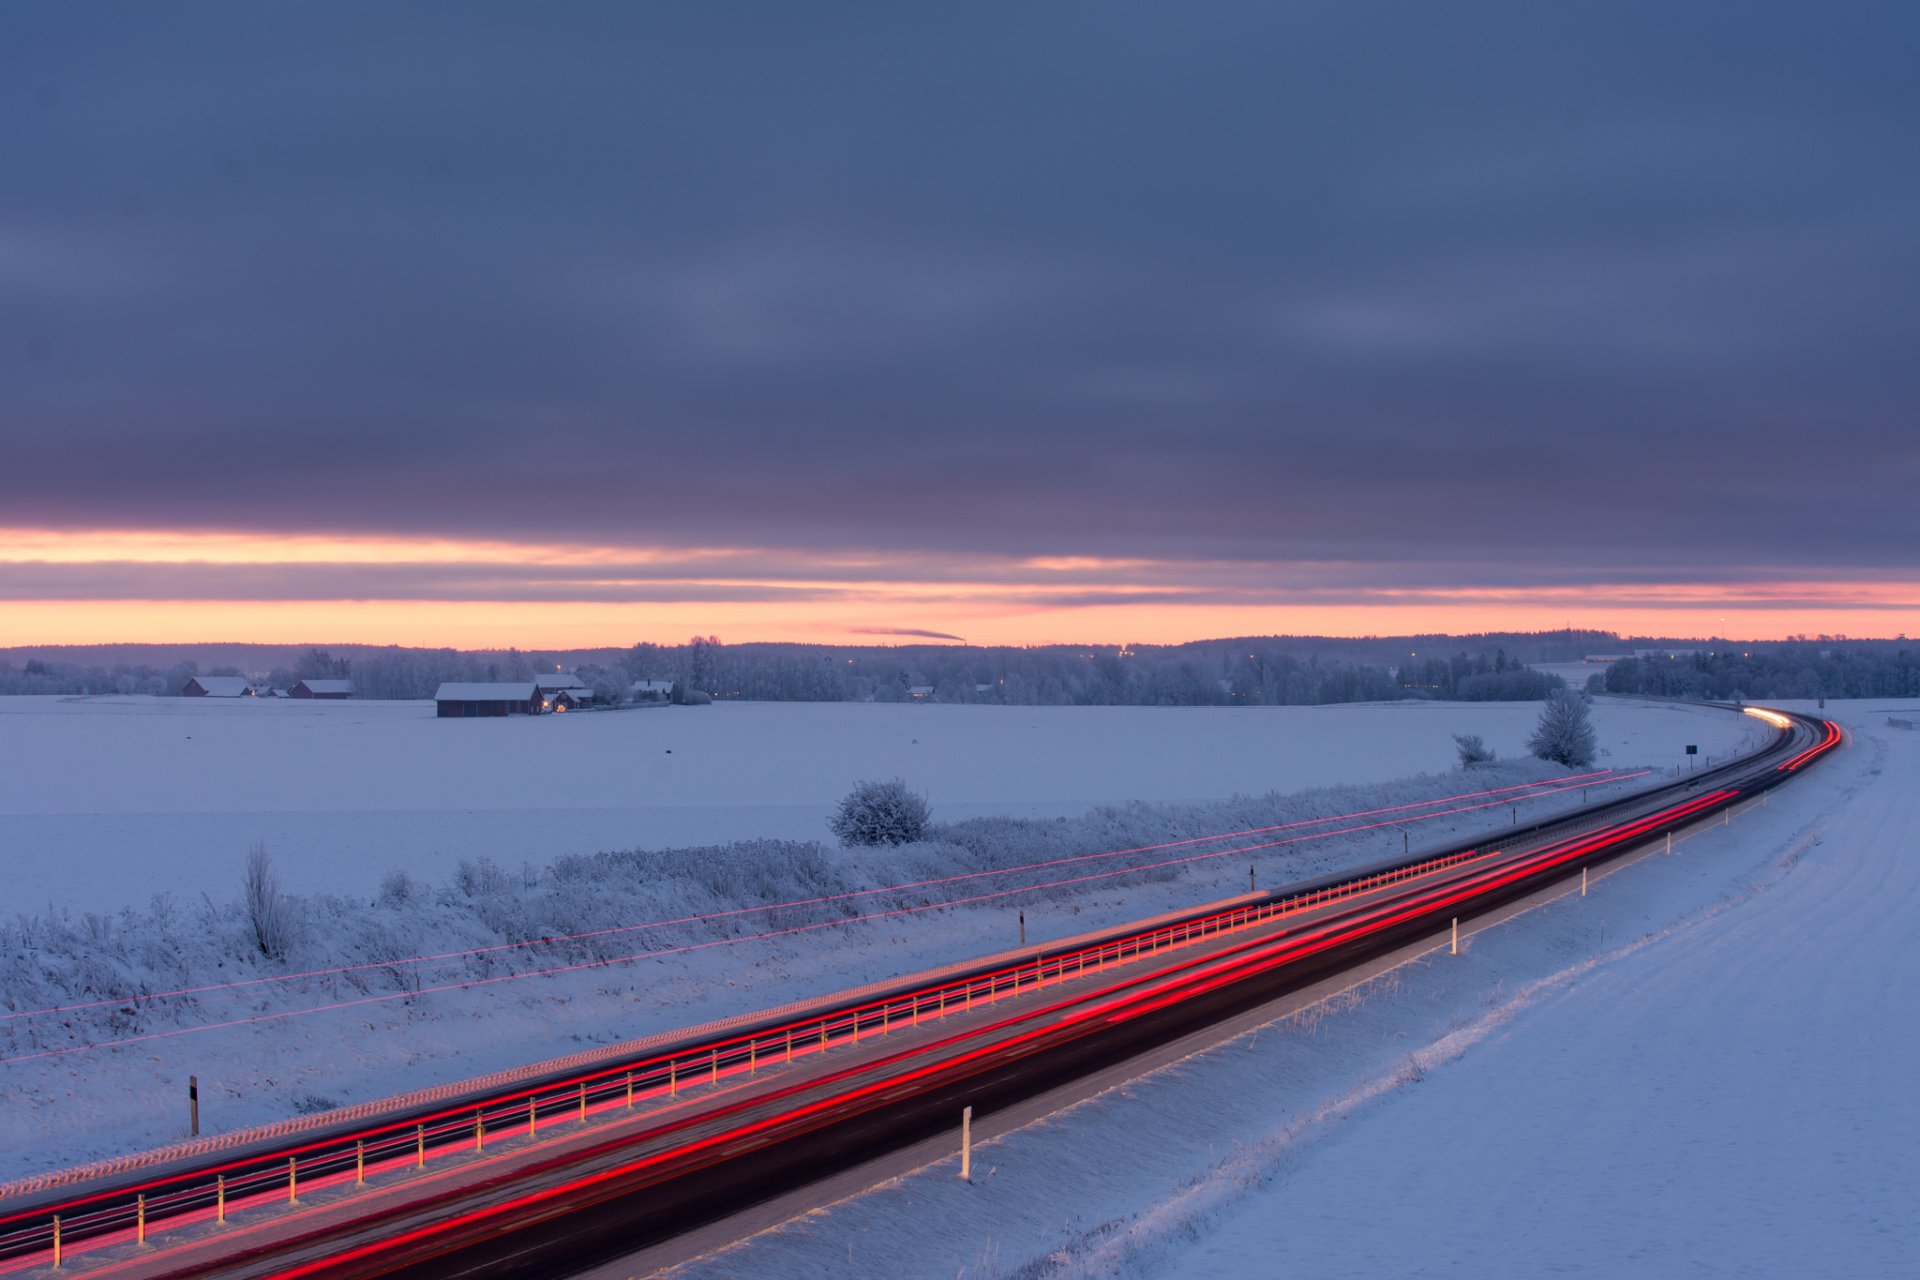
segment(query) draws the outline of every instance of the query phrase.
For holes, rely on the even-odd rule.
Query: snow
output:
[[[1849,748],[1728,825],[1695,829],[1670,857],[1648,857],[1597,879],[1590,897],[1567,896],[1473,936],[1460,959],[1436,952],[1356,989],[976,1148],[974,1186],[958,1183],[948,1159],[672,1272],[679,1279],[833,1273],[845,1276],[1264,1277],[1295,1272],[1320,1276],[1912,1275],[1920,1249],[1920,1097],[1910,1084],[1920,1021],[1911,993],[1920,982],[1920,863],[1920,734],[1887,725],[1913,705],[1875,701],[1829,707],[1855,736]]]
[[[728,703],[536,718],[436,720],[431,702],[233,700],[121,697],[0,697],[0,819],[11,906],[111,911],[157,894],[231,896],[248,846],[264,841],[288,890],[372,893],[390,871],[438,882],[463,859],[489,857],[508,865],[606,849],[657,848],[760,838],[828,839],[826,820],[855,780],[901,776],[930,799],[937,821],[991,815],[1055,818],[1125,801],[1179,802],[1392,779],[1454,766],[1453,733],[1480,733],[1503,758],[1522,756],[1539,704],[1406,703],[1308,708],[1019,708],[901,704]],[[1605,764],[1679,766],[1689,741],[1709,755],[1731,751],[1756,730],[1723,713],[1604,701],[1595,706]]]
[[[853,852],[794,842],[630,854],[510,871],[478,861],[372,902],[355,879],[406,859],[288,863],[284,846],[276,864],[289,882],[334,880],[334,893],[301,901],[294,970],[373,962],[375,969],[122,1010],[110,1004],[76,1017],[15,1019],[0,1027],[0,1178],[161,1145],[178,1137],[178,1099],[188,1073],[198,1074],[207,1131],[219,1132],[458,1079],[969,958],[1013,938],[1020,909],[1036,942],[1219,897],[1243,887],[1246,862],[1257,859],[1263,884],[1301,878],[1398,850],[1392,832],[1364,831],[1121,881],[1105,880],[992,903],[721,946],[739,920],[607,936],[560,953],[563,961],[699,945],[643,961],[411,998],[411,990],[556,963],[547,948],[438,962],[413,977],[387,963],[394,957],[624,926],[1051,857],[1374,808],[1551,775],[1528,760],[1464,775],[1456,770],[1368,785],[1180,806],[1127,805],[1068,820],[976,820],[976,842]],[[234,794],[258,804],[359,791],[357,801],[518,804],[475,812],[495,824],[564,818],[563,806],[628,766],[633,744],[674,741],[691,764],[722,760],[675,776],[731,795],[744,775],[772,792],[860,771],[924,743],[953,779],[1017,779],[1031,788],[1097,778],[1090,759],[1057,760],[1068,739],[1131,782],[1144,767],[1111,745],[1117,737],[1158,752],[1174,785],[1208,786],[1193,764],[1204,737],[1266,729],[1270,751],[1325,774],[1327,759],[1407,761],[1403,736],[1431,734],[1430,753],[1451,764],[1451,729],[1466,722],[1508,747],[1528,730],[1538,707],[1339,708],[1301,717],[1229,709],[1202,717],[964,708],[745,705],[447,725],[418,705],[308,704],[289,716],[221,717],[176,710],[188,702],[41,702],[42,715],[16,719],[94,763],[139,760],[159,776],[84,789],[34,755],[21,754],[42,803],[174,803],[185,831],[284,817],[293,829],[327,815],[221,809],[159,743],[187,743],[224,762]],[[277,974],[249,944],[233,903],[241,855],[196,861],[192,845],[169,866],[176,890],[137,910],[29,912],[1,921],[0,1008],[36,1009],[133,989],[150,991]],[[1727,740],[1760,731],[1753,719],[1623,704],[1600,715],[1617,745]],[[1412,833],[1416,849],[1504,822],[1504,806],[1426,823]],[[123,894],[100,850],[83,850],[91,873]],[[299,752],[299,768],[259,765],[268,747]],[[1522,806],[1531,815],[1579,802],[1576,792]],[[111,1049],[64,1052],[78,1042],[140,1035]],[[116,814],[135,832],[154,830],[154,814]],[[313,1015],[301,1010],[370,995],[379,999]],[[25,858],[11,868],[20,879],[46,873]],[[600,752],[567,747],[576,726]],[[206,903],[190,892],[196,872],[210,885]],[[378,822],[392,815],[371,807],[352,815]],[[821,763],[827,744],[849,759]],[[131,752],[145,734],[153,755]]]

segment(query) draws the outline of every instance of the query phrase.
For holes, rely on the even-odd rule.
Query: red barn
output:
[[[519,682],[444,682],[436,692],[437,716],[441,718],[496,717],[512,715],[538,715],[541,710],[541,699],[537,685],[530,680]]]
[[[349,699],[354,695],[351,679],[302,679],[290,689],[287,696],[292,698],[334,700]]]

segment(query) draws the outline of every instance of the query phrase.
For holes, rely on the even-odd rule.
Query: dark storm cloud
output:
[[[1337,6],[557,6],[11,6],[0,14],[0,523],[516,534],[650,543],[1004,555],[1088,555],[1392,564],[1404,582],[1449,567],[1486,582],[1911,569],[1916,535],[1920,170],[1906,161],[1920,100],[1909,66],[1917,19],[1902,5],[1440,5],[1406,2]]]

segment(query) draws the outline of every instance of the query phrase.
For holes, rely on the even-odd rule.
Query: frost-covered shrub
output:
[[[291,945],[295,919],[292,906],[281,891],[264,844],[256,842],[249,850],[243,883],[242,901],[254,944],[262,956],[276,962],[284,961]]]
[[[886,781],[860,781],[841,802],[829,822],[830,829],[847,846],[901,845],[916,842],[925,836],[931,812],[924,797],[911,791],[903,779],[897,777]]]
[[[400,908],[425,896],[424,889],[405,870],[397,870],[387,874],[382,880],[377,905],[390,909]]]
[[[1527,746],[1536,757],[1569,767],[1585,767],[1592,764],[1597,750],[1597,737],[1591,724],[1588,704],[1584,696],[1562,687],[1548,698],[1537,727]]]
[[[1496,760],[1496,753],[1486,745],[1481,735],[1475,734],[1454,734],[1453,739],[1456,744],[1461,768],[1473,768],[1490,764]]]
[[[452,886],[462,896],[469,899],[497,896],[511,892],[513,884],[507,872],[489,857],[484,856],[474,859],[463,859],[458,863],[452,879]]]

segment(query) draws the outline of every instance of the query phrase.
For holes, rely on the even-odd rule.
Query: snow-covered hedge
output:
[[[736,908],[827,898],[904,883],[1185,840],[1433,799],[1459,791],[1460,777],[1441,774],[1372,786],[1352,786],[1185,805],[1139,803],[1101,808],[1074,819],[984,818],[930,826],[923,841],[895,847],[836,849],[819,842],[764,840],[688,848],[606,852],[508,868],[487,859],[465,861],[438,887],[395,873],[372,898],[282,893],[279,900],[291,916],[283,960],[265,956],[247,900],[180,902],[165,895],[115,914],[23,913],[0,925],[0,1011],[33,1010],[112,999],[98,1009],[0,1022],[0,1057],[234,1016],[238,1005],[253,1013],[589,962],[936,901],[946,893],[927,888],[738,914]],[[1222,846],[1197,845],[1068,865],[1019,878],[968,882],[969,895],[1137,865],[1129,874],[1045,889],[1009,903],[1055,900],[1197,874],[1196,901],[1219,891],[1221,861],[1156,866]],[[1400,851],[1398,832],[1378,829],[1231,855],[1232,866],[1258,861],[1262,885],[1270,885]],[[343,974],[156,1001],[136,999],[167,991],[354,965],[369,966]],[[1514,761],[1474,771],[1476,791],[1555,776],[1559,771],[1537,761]],[[1414,828],[1416,845],[1486,825],[1492,818],[1471,814]],[[606,969],[607,983],[641,989],[656,979],[630,965]],[[1325,828],[1269,832],[1226,844],[1261,844]],[[477,953],[425,964],[387,963],[426,953]],[[661,920],[681,923],[630,931],[635,924]]]

